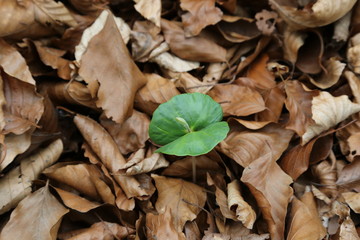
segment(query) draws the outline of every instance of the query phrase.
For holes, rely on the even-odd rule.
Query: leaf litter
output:
[[[0,118],[0,239],[21,239],[25,233],[28,239],[267,239],[320,239],[344,240],[359,239],[360,187],[360,129],[358,121],[360,112],[360,32],[360,2],[355,0],[271,0],[267,1],[209,0],[115,0],[81,1],[30,0],[20,1],[5,0],[0,3]],[[155,152],[160,146],[149,139],[149,127],[154,111],[161,105],[179,94],[196,92],[206,94],[219,103],[230,128],[229,134],[209,153],[195,157],[185,156],[181,157]],[[192,181],[193,161],[197,170],[196,182]]]

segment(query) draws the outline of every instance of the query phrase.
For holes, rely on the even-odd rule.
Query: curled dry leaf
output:
[[[314,197],[311,192],[306,192],[299,201],[296,197],[293,198],[290,216],[291,220],[289,231],[287,236],[287,240],[302,240],[323,239],[327,233],[326,230],[322,224],[320,217],[318,214],[316,203]]]
[[[180,6],[183,10],[188,11],[182,15],[182,20],[185,30],[185,34],[187,37],[191,36],[195,36],[199,34],[204,27],[211,25],[213,25],[220,21],[223,14],[221,10],[215,6],[215,0],[180,0]]]
[[[348,13],[341,18],[335,23],[334,30],[333,39],[338,42],[342,41],[343,42],[347,41],[350,33],[350,28],[352,13],[352,11],[349,11]]]
[[[228,200],[227,198],[229,210],[235,210],[235,213],[237,220],[241,221],[246,228],[251,229],[253,228],[253,225],[256,219],[256,214],[250,205],[245,201],[241,195],[239,181],[235,180],[228,184]]]
[[[307,35],[306,32],[299,31],[295,31],[288,28],[286,28],[284,34],[284,49],[283,47],[284,53],[284,58],[291,62],[293,64],[295,64],[297,60],[298,54],[299,49],[304,45]]]
[[[276,30],[275,25],[278,17],[277,13],[272,11],[268,11],[264,9],[260,12],[258,12],[255,16],[257,28],[265,35],[270,35]]]
[[[343,198],[344,196],[345,201],[354,212],[359,214],[360,212],[360,193],[350,192],[344,192],[346,193],[342,193]]]
[[[339,238],[339,240],[359,240],[360,238],[358,234],[357,230],[352,219],[351,219],[349,215],[342,223],[340,227]]]
[[[83,14],[88,15],[94,16],[99,14],[105,7],[108,2],[107,0],[100,0],[96,1],[90,0],[70,0],[70,2],[74,8]]]
[[[208,92],[208,95],[212,97],[216,102],[220,103],[223,110],[224,116],[234,115],[237,116],[246,116],[263,111],[265,109],[265,105],[264,101],[259,92],[255,90],[248,87],[245,87],[232,84],[227,85],[218,85]]]
[[[276,86],[275,77],[267,68],[267,64],[269,60],[269,56],[266,54],[262,54],[264,55],[259,56],[259,58],[250,65],[246,75],[253,82],[255,87],[262,89],[270,89],[275,87]]]
[[[50,193],[48,184],[46,186],[38,190],[22,200],[12,213],[9,220],[0,233],[0,240],[13,239],[21,239],[25,236],[29,239],[39,239],[54,240],[57,238],[57,234],[62,218],[69,210],[66,208]]]
[[[50,144],[50,145],[34,154],[29,157],[22,160],[19,166],[13,169],[3,177],[0,181],[0,214],[4,213],[17,205],[24,198],[31,193],[31,189],[32,181],[38,178],[41,172],[47,167],[51,165],[58,160],[63,150],[63,146],[62,141],[58,139]]]
[[[346,157],[348,161],[353,162],[355,158],[359,155],[360,151],[359,140],[360,142],[360,133],[359,131],[360,127],[358,119],[359,119],[360,115],[359,113],[355,113],[357,114],[352,115],[351,120],[355,122],[350,124],[336,132],[336,135],[339,141],[340,148],[342,152]]]
[[[208,39],[203,37],[198,36],[194,37],[186,38],[184,34],[184,31],[181,26],[176,22],[162,19],[161,24],[162,29],[166,42],[169,44],[171,52],[183,59],[192,61],[209,62],[226,62],[226,49],[220,46]]]
[[[121,152],[124,155],[138,150],[145,147],[145,142],[149,139],[148,132],[150,121],[149,117],[145,114],[134,110],[132,115],[121,124],[116,123],[104,117],[100,119],[102,125],[109,133],[115,141]]]
[[[355,73],[359,74],[360,72],[360,60],[359,62],[360,56],[360,33],[357,34],[350,38],[349,43],[347,50],[347,60],[351,68]]]
[[[341,62],[335,58],[334,57],[325,61],[324,66],[326,70],[326,71],[323,72],[319,78],[310,78],[310,81],[316,86],[322,89],[325,89],[330,87],[336,84],[339,80],[346,65],[346,64]]]
[[[357,190],[355,191],[360,192],[359,184],[360,180],[360,159],[357,158],[351,163],[345,166],[340,172],[337,179],[336,184],[342,187],[343,188],[347,188]]]
[[[354,98],[354,102],[359,103],[360,103],[360,79],[353,73],[355,72],[349,71],[344,71],[344,75],[348,81],[349,85],[351,89],[351,91],[355,99]]]
[[[160,27],[161,15],[161,0],[134,0],[135,3],[134,8],[145,18],[149,20],[154,23],[157,27]]]
[[[225,39],[231,42],[236,43],[241,43],[255,38],[259,36],[261,33],[257,27],[255,22],[254,19],[231,16],[226,15],[222,17],[222,21],[217,24],[217,27],[220,32]]]
[[[336,166],[328,161],[326,160],[325,160],[314,166],[312,168],[313,175],[319,179],[320,183],[325,187],[321,187],[320,190],[328,196],[332,198],[336,197],[337,193],[336,178],[337,180]]]
[[[292,6],[288,6],[282,3],[286,1],[276,0],[270,0],[269,2],[273,8],[277,11],[281,18],[292,28],[297,29],[314,28],[327,25],[334,22],[342,17],[349,12],[356,2],[356,0],[318,0],[314,3],[304,7],[304,9],[297,9],[297,7]]]
[[[189,73],[174,73],[168,72],[171,77],[177,80],[176,81],[175,83],[177,87],[182,88],[184,89],[186,93],[192,93],[197,92],[205,94],[211,89],[212,89],[213,85],[200,81],[200,80]]]
[[[146,225],[147,239],[168,239],[181,240],[185,240],[186,238],[183,232],[177,230],[176,226],[174,225],[175,221],[174,217],[171,213],[171,208],[165,208],[164,212],[159,214],[147,213],[146,216]]]
[[[279,121],[283,108],[285,100],[285,94],[283,90],[281,90],[280,86],[276,86],[276,87],[270,89],[263,92],[262,91],[262,96],[264,100],[266,109],[263,111],[256,114],[256,119],[260,122],[273,122],[277,123]]]
[[[234,160],[243,167],[246,167],[254,161],[261,156],[271,152],[272,154],[272,160],[275,161],[279,158],[286,149],[293,135],[292,131],[284,129],[276,124],[269,124],[263,128],[255,131],[246,130],[242,131],[234,130],[229,133],[226,139],[221,142],[218,147],[219,150]],[[270,148],[265,146],[271,146],[271,150]]]
[[[244,170],[241,180],[243,182],[247,185],[254,196],[263,215],[263,216],[267,223],[272,240],[279,240],[283,239],[286,213],[287,213],[287,206],[293,194],[293,189],[289,186],[292,182],[291,176],[286,175],[273,159],[272,153],[270,152],[256,159],[247,166]],[[270,146],[274,146],[271,143]]]
[[[183,228],[186,221],[191,221],[195,219],[205,204],[206,198],[206,192],[200,187],[192,183],[180,179],[168,178],[152,174],[151,176],[155,181],[156,186],[158,193],[158,198],[155,205],[156,209],[160,214],[164,213],[168,208],[171,213],[173,220],[174,225],[177,231],[181,232]]]
[[[160,104],[166,102],[176,95],[181,94],[176,88],[174,83],[168,79],[164,78],[159,75],[155,74],[145,74],[147,81],[146,85],[139,90],[136,95],[135,100],[135,106],[147,113],[151,115]]]
[[[77,59],[80,63],[79,75],[89,84],[88,87],[93,97],[97,97],[96,105],[103,109],[106,116],[113,119],[116,123],[121,123],[125,121],[127,117],[131,116],[134,98],[137,90],[146,83],[146,80],[132,59],[122,39],[113,15],[109,11],[104,11],[95,23],[100,29],[98,34],[89,39],[83,35],[82,41],[87,43],[86,51]],[[100,48],[97,46],[104,46]]]
[[[228,67],[228,65],[224,62],[220,62],[222,63],[210,63],[207,69],[207,73],[206,74],[203,78],[203,82],[217,82],[220,80],[223,73]]]

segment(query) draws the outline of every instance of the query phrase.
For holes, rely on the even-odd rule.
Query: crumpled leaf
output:
[[[82,13],[86,15],[96,16],[107,6],[105,5],[109,2],[106,0],[99,0],[95,1],[91,0],[70,0],[71,3],[74,8]]]
[[[354,223],[350,217],[351,216],[347,216],[345,220],[343,222],[340,227],[339,238],[339,240],[359,240],[360,238],[357,231],[355,226]]]
[[[280,83],[278,86],[274,87],[269,90],[262,92],[262,96],[264,100],[266,109],[263,111],[256,114],[256,120],[259,122],[273,122],[277,123],[280,119],[283,108],[285,101],[285,94],[283,90],[281,90]]]
[[[321,187],[320,190],[325,194],[331,198],[335,198],[338,193],[336,185],[337,174],[336,169],[336,165],[335,165],[326,160],[322,160],[319,164],[315,165],[312,166],[312,172],[313,174],[319,181],[324,187]]]
[[[171,77],[175,79],[176,79],[175,85],[178,87],[183,88],[188,93],[192,93],[197,92],[205,94],[214,86],[210,85],[209,87],[209,84],[201,81],[200,80],[189,73],[176,73],[168,72]]]
[[[3,177],[0,180],[0,215],[14,207],[24,198],[31,193],[31,189],[32,181],[38,178],[41,172],[47,167],[51,165],[58,160],[63,150],[63,142],[59,139],[50,144],[45,148],[39,151],[27,158],[23,159],[18,167],[14,168]]]
[[[295,64],[297,60],[298,54],[299,49],[304,45],[307,35],[306,32],[299,31],[295,31],[288,28],[286,28],[284,34],[284,58],[291,62],[293,64]]]
[[[137,11],[145,18],[149,20],[154,23],[157,27],[160,27],[161,15],[161,0],[134,0],[136,4],[134,6]]]
[[[69,211],[50,193],[48,184],[46,186],[33,193],[21,201],[15,210],[11,214],[9,222],[5,225],[0,234],[0,240],[15,239],[21,239],[25,236],[29,239],[49,240],[53,240],[57,239],[57,232],[60,226],[62,217]]]
[[[290,214],[291,222],[288,235],[287,236],[287,240],[302,240],[323,239],[327,233],[326,230],[322,224],[320,217],[318,214],[316,203],[314,197],[311,192],[306,192],[299,200],[295,196],[292,201],[291,213]]]
[[[347,165],[342,169],[338,175],[338,180],[337,178],[336,184],[344,188],[354,189],[358,192],[360,192],[359,184],[360,180],[360,159],[355,159],[353,162]]]
[[[258,12],[255,16],[257,28],[265,35],[271,35],[275,30],[276,29],[275,26],[278,16],[276,12],[270,11],[264,9],[260,12]]]
[[[251,192],[254,196],[262,213],[264,218],[267,223],[272,240],[279,240],[283,239],[286,213],[287,211],[287,206],[293,194],[293,189],[289,186],[292,182],[291,177],[284,173],[282,170],[273,159],[272,152],[263,155],[252,162],[245,168],[241,179],[249,188]]]
[[[343,41],[343,42],[347,41],[350,33],[350,27],[352,15],[352,12],[350,11],[346,14],[336,22],[335,23],[334,29],[334,33],[332,38],[336,41],[339,42]]]
[[[349,206],[355,213],[360,213],[360,193],[350,192],[347,192],[340,194],[344,197],[345,201]]]
[[[270,89],[275,87],[276,86],[275,77],[267,68],[267,64],[269,60],[269,56],[266,54],[262,54],[264,55],[259,56],[257,60],[252,63],[247,71],[246,76],[252,80],[257,88],[264,89]]]
[[[206,192],[200,187],[192,183],[185,181],[181,179],[169,178],[153,174],[151,175],[155,182],[158,193],[158,198],[155,205],[156,209],[160,214],[165,212],[167,208],[169,209],[174,220],[173,222],[175,227],[177,231],[181,232],[184,225],[186,221],[190,221],[194,220],[201,210],[202,207],[204,207],[206,199]]]
[[[146,214],[146,225],[147,239],[165,239],[184,240],[186,239],[184,233],[180,231],[178,231],[175,225],[174,217],[171,213],[171,208],[166,208],[166,206],[164,212],[156,215],[157,214],[150,213]]]
[[[213,25],[220,21],[223,14],[221,10],[215,6],[215,0],[180,0],[180,6],[183,10],[188,11],[181,16],[185,31],[185,35],[188,37],[198,35],[202,29],[209,25]]]
[[[241,43],[255,38],[259,36],[261,33],[257,27],[254,19],[234,16],[225,15],[221,18],[223,19],[217,25],[217,27],[220,32],[225,39],[231,42],[236,43]]]
[[[92,96],[98,98],[96,102],[97,106],[102,108],[107,117],[118,123],[122,123],[131,115],[134,97],[137,90],[146,83],[146,80],[132,59],[123,41],[113,16],[110,12],[104,11],[98,19],[100,21],[93,24],[100,24],[100,30],[98,34],[89,39],[83,40],[88,42],[86,50],[81,57],[76,57],[80,64],[79,74],[87,83]],[[105,17],[100,18],[104,13]],[[99,49],[99,45],[104,46]],[[88,36],[83,36],[83,38]]]
[[[304,7],[304,9],[298,9],[293,6],[286,6],[282,1],[278,0],[270,0],[269,2],[273,8],[277,11],[281,18],[292,28],[297,29],[314,28],[327,25],[334,22],[344,16],[348,12],[349,12],[356,2],[356,0],[318,0],[314,3]]]
[[[339,80],[346,65],[346,64],[341,62],[335,58],[331,58],[326,61],[325,60],[324,66],[326,70],[326,72],[324,71],[319,78],[310,78],[310,81],[316,86],[322,89],[325,89],[330,87],[336,84]]]
[[[357,34],[350,38],[349,43],[349,45],[347,49],[347,60],[349,64],[349,65],[354,72],[358,74],[360,73],[360,60],[359,62],[360,56],[360,33]]]

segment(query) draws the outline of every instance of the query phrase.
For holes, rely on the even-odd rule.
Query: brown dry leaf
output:
[[[345,201],[349,206],[355,213],[360,213],[360,193],[350,192],[347,192],[340,194],[344,197]]]
[[[216,85],[213,89],[208,92],[208,95],[213,98],[216,102],[220,103],[223,110],[224,116],[234,115],[235,116],[247,116],[265,110],[265,104],[263,99],[259,92],[255,90],[248,87],[240,86],[232,84],[227,85]]]
[[[58,163],[44,170],[43,172],[47,177],[60,183],[65,184],[96,201],[102,201],[106,203],[114,204],[115,198],[110,189],[108,185],[104,182],[102,173],[100,171],[95,165],[93,165],[82,163],[78,164],[62,163]]]
[[[278,15],[276,12],[270,11],[264,9],[260,12],[258,12],[255,16],[257,28],[265,35],[271,35],[275,30],[276,29],[275,26],[278,16]]]
[[[259,58],[250,65],[246,75],[246,77],[250,78],[254,83],[257,88],[264,89],[271,89],[275,87],[276,86],[275,77],[267,68],[267,64],[269,60],[269,56],[266,54],[262,54],[264,55],[259,56]]]
[[[206,199],[206,193],[204,189],[192,183],[180,179],[168,178],[152,174],[151,176],[155,181],[156,186],[158,193],[158,198],[156,202],[155,206],[157,210],[160,214],[165,212],[168,208],[174,220],[174,225],[177,231],[181,232],[183,228],[186,221],[190,221],[194,220],[204,206]]]
[[[291,177],[284,173],[274,160],[271,152],[263,155],[252,162],[245,168],[241,179],[249,188],[251,192],[254,196],[263,215],[263,216],[267,223],[272,240],[279,240],[283,239],[285,224],[285,219],[287,211],[287,206],[293,194],[293,189],[289,186],[292,182]],[[274,146],[271,143],[270,146]]]
[[[278,86],[274,87],[269,90],[262,92],[262,96],[265,102],[265,106],[266,108],[265,110],[261,112],[256,114],[256,117],[257,121],[262,122],[275,122],[275,123],[279,121],[283,108],[285,100],[285,94],[283,90]]]
[[[291,220],[289,231],[287,236],[287,240],[304,240],[323,239],[327,233],[326,230],[322,224],[320,217],[318,214],[316,203],[314,197],[311,192],[306,192],[299,201],[296,197],[293,198],[290,216]]]
[[[339,42],[343,41],[343,42],[347,41],[350,34],[350,27],[352,15],[352,11],[349,11],[349,12],[337,21],[334,25],[334,33],[332,38],[336,41]]]
[[[226,49],[206,38],[198,36],[194,37],[186,38],[184,34],[184,31],[181,26],[176,22],[162,19],[161,24],[162,29],[166,41],[169,45],[172,52],[179,57],[183,59],[192,61],[209,62],[226,62]]]
[[[324,185],[320,189],[322,192],[332,199],[336,197],[338,193],[336,183],[337,178],[336,165],[333,164],[326,160],[322,160],[319,164],[315,165],[313,165],[311,170],[312,170],[313,175],[318,179],[321,185]]]
[[[360,151],[359,140],[360,142],[360,127],[359,123],[360,113],[355,113],[357,114],[352,115],[350,119],[350,120],[355,121],[350,124],[349,124],[345,127],[340,129],[336,133],[337,138],[338,138],[341,151],[346,157],[348,161],[353,162],[355,158],[359,155]]]
[[[324,62],[324,66],[326,70],[326,71],[323,72],[319,78],[310,78],[311,83],[312,83],[316,86],[322,89],[325,89],[330,87],[336,84],[339,80],[346,65],[346,64],[341,62],[335,58],[333,57]]]
[[[183,232],[177,230],[176,226],[174,225],[175,221],[174,217],[171,212],[171,208],[165,208],[164,212],[159,214],[147,213],[146,216],[146,225],[147,239],[168,239],[181,240],[185,240],[186,238]]]
[[[225,154],[234,160],[243,167],[246,167],[254,161],[261,156],[271,152],[273,161],[277,160],[287,148],[290,141],[293,135],[292,131],[284,129],[276,124],[269,124],[263,128],[255,131],[246,130],[240,131],[235,130],[230,132],[225,140],[219,143],[218,149]],[[271,146],[271,150],[267,147],[265,146]]]
[[[49,240],[53,240],[57,239],[57,234],[62,218],[69,210],[67,209],[50,193],[48,184],[46,186],[38,190],[22,200],[12,213],[9,220],[0,233],[0,240],[17,239],[23,239],[25,235],[27,239]]]
[[[102,222],[95,223],[88,228],[84,229],[75,230],[71,235],[73,236],[65,240],[82,240],[105,239],[103,240],[112,239],[124,239],[129,235],[135,232],[135,230],[127,227],[122,226],[116,223],[114,223],[102,221]]]
[[[149,139],[148,132],[150,121],[149,117],[145,114],[134,110],[132,115],[121,124],[116,123],[107,118],[102,116],[100,120],[101,125],[106,129],[115,141],[122,154],[126,155],[127,154],[138,150],[145,147],[145,142]]]
[[[78,60],[80,64],[79,75],[88,83],[89,90],[93,97],[97,96],[96,104],[103,109],[106,116],[116,122],[121,123],[131,116],[134,98],[137,90],[146,83],[146,80],[132,59],[123,41],[113,16],[109,11],[104,11],[93,25],[96,25],[100,30],[97,35],[90,38],[86,34],[81,41],[88,43],[86,50]],[[104,46],[100,48],[97,46]]]
[[[359,188],[360,178],[360,159],[356,158],[353,162],[345,166],[340,172],[337,179],[336,184],[344,188],[354,189],[358,192],[360,192],[360,186]]]
[[[353,103],[349,100],[348,96],[344,95],[338,97],[334,97],[328,92],[321,91],[320,94],[312,99],[312,105],[311,109],[312,113],[312,118],[315,122],[315,124],[311,124],[306,128],[306,132],[302,136],[302,144],[304,144],[314,137],[318,135],[322,132],[334,126],[347,118],[351,115],[355,113],[360,111],[360,104]]]
[[[347,50],[347,60],[351,69],[352,70],[356,73],[359,74],[360,72],[360,63],[359,58],[360,60],[360,33],[357,34],[350,38],[349,43]]]
[[[343,222],[340,227],[339,238],[339,240],[359,240],[360,238],[358,234],[357,230],[352,219],[351,219],[349,215]]]
[[[106,6],[107,3],[108,5],[108,0],[99,0],[95,1],[91,0],[70,0],[71,3],[74,8],[79,11],[83,14],[94,16],[97,16]]]
[[[261,33],[257,27],[256,23],[253,19],[241,17],[225,15],[222,17],[222,21],[217,24],[217,27],[220,32],[225,39],[231,42],[236,43],[241,43],[255,38],[259,36],[260,36]]]
[[[315,3],[309,4],[302,9],[297,9],[297,7],[292,6],[288,6],[284,4],[287,1],[275,0],[270,0],[269,2],[273,8],[277,11],[281,18],[292,28],[297,29],[314,28],[327,25],[334,22],[342,17],[349,12],[356,2],[356,0],[317,0]]]
[[[174,83],[168,79],[164,78],[159,75],[155,74],[145,74],[147,81],[146,85],[140,89],[137,93],[135,97],[135,106],[152,116],[153,111],[162,103],[166,102],[176,95],[181,94],[176,88]]]
[[[210,90],[212,89],[213,85],[200,81],[200,80],[189,73],[172,73],[169,71],[168,73],[170,77],[171,77],[177,81],[175,83],[178,88],[180,88],[184,89],[186,93],[192,93],[197,92],[205,94]]]
[[[298,31],[294,31],[288,28],[286,28],[284,34],[284,48],[283,46],[284,54],[284,58],[291,62],[293,64],[295,64],[297,60],[299,48],[300,49],[304,44],[307,36],[306,32]]]
[[[244,226],[249,229],[252,229],[255,221],[256,219],[256,214],[250,205],[245,201],[241,195],[240,189],[240,185],[238,181],[239,180],[235,180],[230,183],[229,183],[227,187],[228,187],[227,192],[228,190],[228,200],[227,198],[229,210],[235,210],[235,213],[237,220],[241,221]]]
[[[224,62],[220,62],[222,63],[210,63],[207,69],[206,74],[202,79],[203,82],[217,82],[222,79],[221,78],[223,73],[228,67],[228,65]]]
[[[135,3],[134,8],[145,18],[152,22],[158,27],[160,27],[161,15],[161,0],[134,0]]]
[[[188,11],[181,16],[185,31],[185,35],[188,37],[198,35],[205,26],[214,25],[221,20],[223,14],[221,10],[215,6],[215,0],[180,0],[180,6],[183,10]]]
[[[303,136],[309,126],[316,122],[312,119],[312,104],[313,98],[319,95],[319,91],[315,90],[311,91],[307,91],[301,83],[296,80],[292,81],[287,81],[285,85],[285,89],[287,97],[285,101],[285,105],[288,110],[290,114],[289,120],[286,127],[288,129],[293,129],[299,136]]]
[[[236,121],[248,129],[253,130],[258,130],[262,128],[271,123],[270,121],[251,121],[240,119],[234,118],[230,118],[229,121]]]
[[[355,99],[354,98],[354,102],[359,103],[360,103],[360,79],[353,73],[355,72],[350,71],[346,71],[345,70],[344,75],[348,81],[350,87],[353,95]]]
[[[58,139],[50,144],[45,148],[40,150],[36,153],[22,160],[19,166],[13,169],[0,179],[0,215],[14,207],[24,198],[31,193],[32,181],[38,178],[41,172],[47,167],[51,165],[58,160],[63,150],[63,145],[62,141]],[[16,238],[9,238],[12,239],[18,239]]]

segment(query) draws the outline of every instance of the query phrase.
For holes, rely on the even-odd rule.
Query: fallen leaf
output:
[[[157,27],[160,27],[161,15],[161,0],[150,0],[152,1],[144,0],[134,0],[134,1],[136,4],[134,6],[137,11],[145,18],[149,20],[154,23]]]
[[[225,15],[221,18],[223,19],[217,25],[217,27],[220,32],[225,39],[231,42],[236,43],[241,43],[255,38],[259,36],[260,36],[261,33],[257,27],[254,19],[234,16]]]
[[[200,80],[189,73],[178,73],[180,74],[168,72],[170,73],[168,74],[175,79],[176,79],[175,85],[180,88],[183,88],[186,92],[187,93],[192,93],[197,92],[205,94],[210,90],[212,89],[213,85],[200,81]]]
[[[22,200],[12,213],[9,220],[0,233],[0,239],[4,240],[7,239],[21,239],[25,236],[30,239],[49,240],[53,240],[57,239],[57,234],[62,218],[69,210],[67,209],[50,193],[48,184],[46,186],[38,190]]]
[[[360,34],[357,34],[350,38],[349,42],[349,46],[348,46],[346,55],[349,65],[354,72],[358,74],[360,73],[360,69],[359,65],[360,65],[359,59],[360,51]]]
[[[265,54],[261,55],[259,58],[250,65],[246,75],[246,77],[250,78],[254,83],[257,88],[264,89],[270,89],[275,87],[276,86],[275,77],[267,68],[267,64],[269,60],[269,56]]]
[[[264,9],[260,12],[258,12],[255,16],[257,28],[265,35],[270,35],[276,30],[275,25],[278,18],[278,16],[276,12],[270,11]]]
[[[177,231],[181,232],[183,228],[186,221],[190,221],[194,220],[204,206],[206,199],[206,192],[200,187],[192,183],[185,181],[181,179],[169,178],[153,174],[151,175],[155,182],[158,193],[158,198],[155,205],[156,209],[160,214],[165,212],[167,208],[171,213],[173,220],[174,225]]]
[[[256,200],[266,222],[272,239],[277,240],[283,239],[285,223],[284,225],[287,210],[287,206],[293,194],[293,189],[289,186],[292,182],[291,177],[284,173],[274,160],[271,152],[269,152],[256,159],[245,168],[241,178],[241,181],[245,183],[249,188]]]
[[[306,32],[300,31],[295,31],[288,28],[286,28],[284,34],[284,58],[291,62],[293,64],[295,64],[297,60],[298,56],[298,52],[300,48],[304,45],[307,35]]]
[[[345,166],[340,172],[337,179],[336,184],[344,188],[354,189],[358,192],[360,192],[360,187],[359,189],[358,184],[360,181],[360,159],[353,159],[355,160],[351,163]]]
[[[348,71],[344,71],[344,75],[348,81],[350,87],[353,95],[355,99],[354,98],[354,102],[359,103],[360,103],[360,79],[353,73],[355,72],[350,71],[346,70]]]
[[[343,42],[347,41],[350,34],[350,27],[352,15],[352,12],[350,11],[346,14],[336,22],[334,24],[334,33],[332,38],[336,41],[339,42],[343,41]]]
[[[185,31],[185,37],[195,36],[199,34],[204,27],[211,25],[213,25],[220,21],[223,14],[221,10],[215,6],[215,0],[180,0],[180,7],[187,12],[181,15]]]
[[[174,217],[171,212],[171,208],[165,208],[164,212],[159,214],[155,214],[151,213],[146,214],[146,225],[147,239],[165,239],[184,240],[186,239],[184,233],[178,231],[175,224],[175,220]]]
[[[277,87],[272,88],[269,90],[263,92],[262,95],[263,98],[265,103],[265,110],[256,114],[256,120],[259,122],[273,122],[277,123],[280,119],[283,108],[285,101],[285,94],[283,90],[281,90],[280,86],[275,86]]]
[[[322,89],[325,89],[331,87],[336,84],[339,80],[346,65],[346,64],[341,62],[335,58],[334,57],[325,61],[324,66],[326,70],[326,72],[324,71],[319,78],[310,78],[310,82],[311,82],[316,86]]]
[[[348,216],[343,222],[340,227],[339,240],[359,240],[360,238],[356,229],[354,223],[350,217]]]
[[[345,201],[349,206],[355,213],[360,213],[360,193],[350,192],[347,192],[340,194],[344,197]]]
[[[47,167],[51,165],[58,160],[63,150],[63,146],[62,141],[59,139],[50,144],[45,148],[39,151],[27,158],[23,159],[18,167],[14,168],[3,177],[0,181],[0,189],[1,193],[0,204],[0,214],[2,214],[9,210],[13,208],[24,198],[31,193],[32,181],[38,178],[41,172]]]

